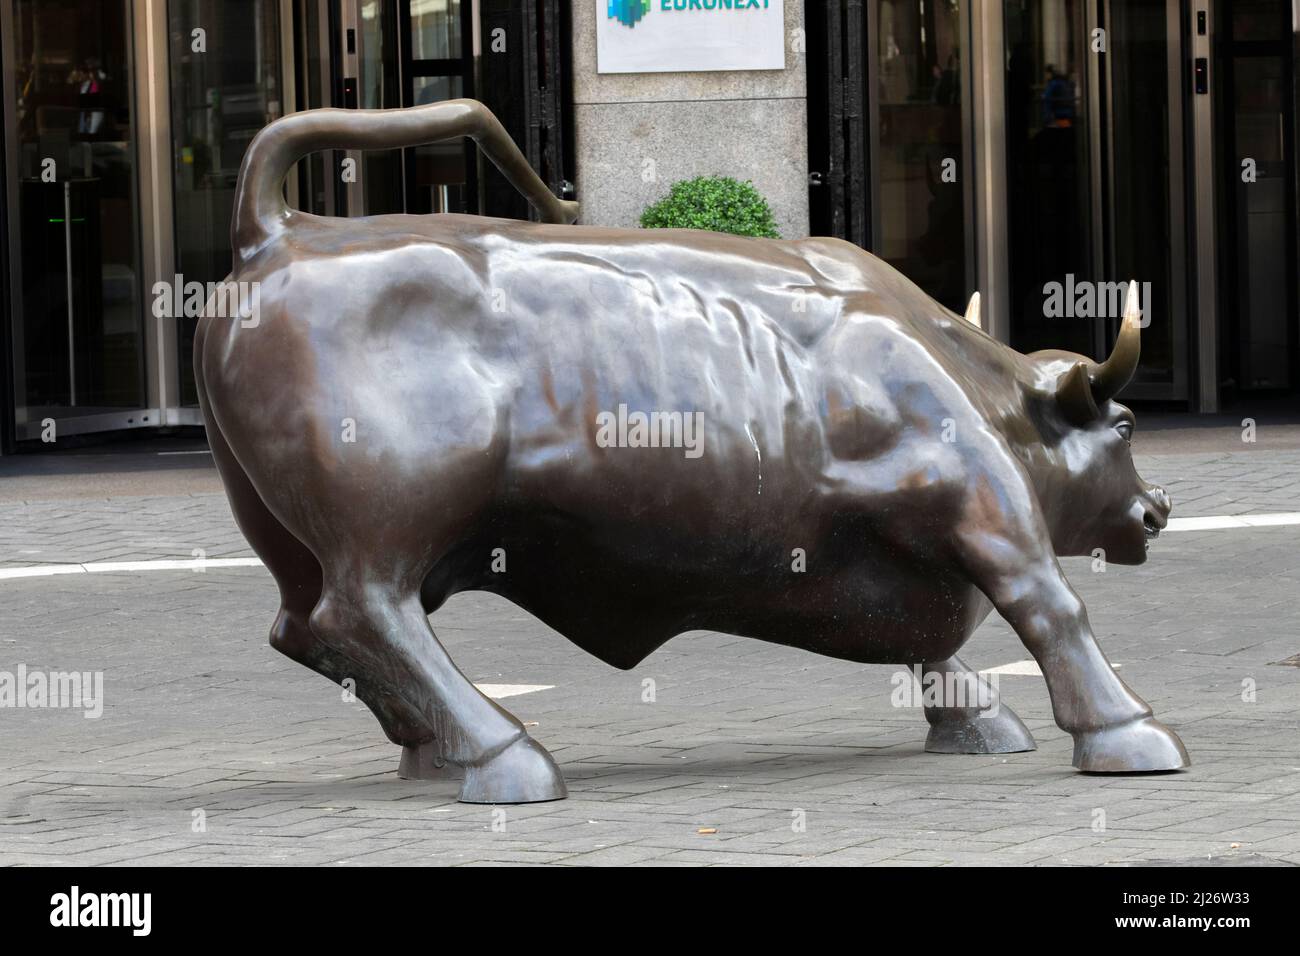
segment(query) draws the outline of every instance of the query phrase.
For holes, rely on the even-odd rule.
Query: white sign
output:
[[[683,72],[746,70],[777,70],[785,68],[784,0],[595,0],[597,23],[597,73]]]

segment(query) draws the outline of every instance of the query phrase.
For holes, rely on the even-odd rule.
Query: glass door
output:
[[[416,106],[451,99],[473,96],[474,30],[473,4],[468,0],[399,0],[404,106]],[[471,142],[453,141],[405,149],[406,177],[405,211],[409,213],[477,212],[477,151]]]
[[[10,328],[15,436],[19,439],[55,440],[66,435],[155,424],[156,415],[147,411],[136,166],[137,147],[130,9],[127,0],[4,0],[0,15],[3,45],[6,187],[8,191]]]
[[[845,239],[875,253],[947,307],[962,312],[975,285],[974,126],[972,67],[969,44],[977,3],[970,0],[831,0],[820,4],[805,4],[808,74],[809,213],[811,233]]]
[[[1181,15],[1179,0],[1004,0],[1006,47],[1007,210],[1012,344],[1023,352],[1059,347],[1100,358],[1107,354],[1118,330],[1125,284],[1134,278],[1142,285],[1144,318],[1143,355],[1137,375],[1123,397],[1184,401],[1189,397],[1188,309],[1183,130],[1185,103]]]
[[[968,104],[963,59],[966,31],[965,3],[958,0],[878,0],[869,5],[867,29],[870,118],[869,176],[871,232],[868,247],[949,308],[963,312],[973,284],[969,266],[969,187],[973,177],[968,151]]]
[[[245,150],[257,132],[284,113],[278,0],[168,0],[170,111],[175,268],[185,282],[219,282],[229,275],[232,263],[230,225],[237,179]],[[177,352],[181,406],[197,406],[192,357],[196,317],[178,316]]]
[[[1059,310],[1048,299],[1048,288],[1059,284],[1064,292],[1076,281],[1092,281],[1097,266],[1093,237],[1097,222],[1091,198],[1095,166],[1092,155],[1096,131],[1088,120],[1095,107],[1087,29],[1086,0],[1005,0],[1006,51],[1007,213],[1010,282],[1011,344],[1024,353],[1053,347],[1093,355],[1100,350],[1098,327],[1089,319],[1076,317],[1073,309]]]
[[[457,0],[328,0],[298,0],[300,47],[310,52],[308,62],[317,79],[304,84],[303,108],[331,105],[342,108],[391,109],[474,95],[474,4]],[[477,154],[472,144],[460,141],[389,150],[348,151],[303,162],[305,181],[313,183],[309,209],[328,214],[356,216],[394,213],[473,212],[478,210]],[[341,163],[350,161],[351,174],[340,176]]]
[[[1107,30],[1108,52],[1103,61],[1105,160],[1105,275],[1114,281],[1138,280],[1142,284],[1144,317],[1141,364],[1134,380],[1124,394],[1125,398],[1184,401],[1190,397],[1190,324],[1185,213],[1185,108],[1186,92],[1180,4],[1174,0],[1107,0],[1101,13]],[[1110,316],[1105,324],[1107,354],[1119,328],[1118,319]]]
[[[1236,393],[1291,391],[1299,384],[1296,321],[1296,214],[1295,109],[1292,5],[1282,0],[1236,0],[1219,6],[1218,41],[1217,129],[1220,146],[1220,182],[1219,249],[1223,286],[1220,372],[1223,387]]]

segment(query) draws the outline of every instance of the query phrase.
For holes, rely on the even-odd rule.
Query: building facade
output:
[[[229,220],[239,162],[254,133],[286,112],[321,106],[385,109],[471,95],[492,106],[553,190],[582,200],[584,222],[627,227],[676,180],[714,173],[752,181],[770,203],[782,236],[833,235],[857,243],[895,266],[955,310],[979,289],[986,329],[1021,350],[1056,347],[1102,356],[1117,330],[1121,283],[1141,281],[1146,326],[1141,371],[1125,398],[1209,413],[1256,395],[1293,395],[1300,387],[1297,299],[1296,3],[1266,0],[527,0],[0,0],[0,174],[0,310],[0,438],[7,453],[69,435],[201,424],[189,361],[195,317],[185,314],[186,286],[222,280],[230,268]],[[373,153],[324,152],[301,162],[286,187],[298,207],[322,214],[463,211],[524,218],[527,207],[465,143]]]

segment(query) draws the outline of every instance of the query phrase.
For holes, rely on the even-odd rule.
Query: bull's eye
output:
[[[1125,441],[1131,443],[1134,427],[1132,423],[1127,421],[1121,421],[1115,425],[1116,430]]]

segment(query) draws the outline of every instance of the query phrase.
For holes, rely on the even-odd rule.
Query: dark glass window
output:
[[[246,149],[256,132],[285,112],[280,85],[281,67],[277,0],[169,0],[171,122],[176,271],[188,282],[216,282],[228,277],[231,267],[230,225],[238,172]],[[177,318],[181,404],[197,404],[191,359],[196,318]]]
[[[8,211],[17,221],[19,243],[14,250],[16,306],[12,317],[14,398],[18,438],[41,438],[42,423],[144,406],[145,396],[136,181],[136,141],[127,3],[96,0],[5,0],[12,3],[15,101],[4,104],[7,117],[14,125],[18,152],[5,158],[8,174],[17,177],[17,207]],[[5,296],[11,292],[7,275],[2,283]]]

